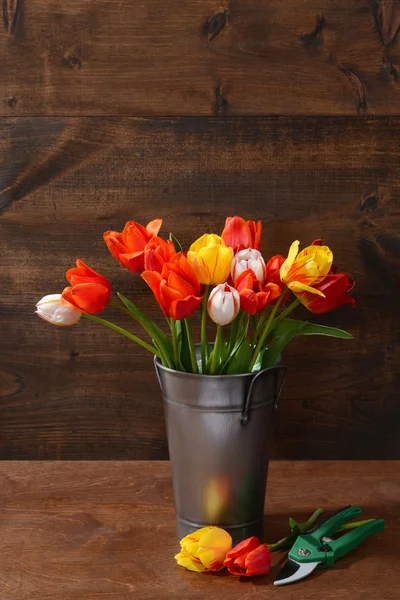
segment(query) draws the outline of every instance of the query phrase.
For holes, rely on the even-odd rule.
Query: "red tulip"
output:
[[[236,253],[243,249],[252,248],[260,251],[260,242],[262,229],[262,225],[261,221],[246,221],[242,218],[237,216],[226,218],[225,227],[221,235],[222,238],[227,246],[232,247]]]
[[[145,247],[151,239],[157,236],[162,223],[162,219],[156,219],[147,224],[146,228],[134,221],[127,222],[122,233],[114,231],[106,231],[103,236],[108,248],[113,256],[119,261],[121,265],[135,273],[140,272],[144,269],[144,255]]]
[[[224,564],[232,575],[247,576],[268,574],[270,570],[271,556],[270,551],[267,544],[260,544],[259,539],[253,536],[241,542],[226,554]]]
[[[322,282],[314,287],[325,295],[323,296],[318,295],[307,292],[302,292],[295,294],[301,303],[311,312],[316,314],[320,314],[328,312],[346,303],[350,303],[354,307],[356,303],[355,299],[348,295],[354,286],[355,282],[349,279],[348,275],[344,272],[335,274],[328,274]]]
[[[281,255],[275,255],[269,259],[266,265],[266,281],[273,283],[280,286],[283,290],[283,285],[280,276],[280,269],[282,265],[285,261],[285,258]]]
[[[185,256],[181,253],[176,253],[169,262],[163,265],[161,273],[147,270],[142,273],[142,277],[152,290],[165,315],[175,320],[184,319],[191,315],[199,306],[203,299],[200,295],[200,284],[192,267]]]
[[[72,268],[67,271],[66,276],[71,286],[66,287],[62,293],[62,298],[65,302],[84,313],[95,314],[103,310],[110,300],[111,290],[111,285],[107,279],[89,267],[82,261],[78,259],[76,262],[76,268]]]
[[[251,269],[247,269],[236,278],[235,285],[240,297],[240,304],[242,309],[249,314],[252,315],[263,311],[267,304],[275,300],[281,295],[282,291],[280,286],[273,283],[269,283],[262,285],[254,273]]]
[[[168,240],[164,240],[158,237],[154,237],[146,244],[144,254],[144,269],[147,271],[156,271],[161,273],[163,265],[170,260],[176,251],[172,241]]]

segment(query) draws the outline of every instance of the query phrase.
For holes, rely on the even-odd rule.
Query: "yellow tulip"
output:
[[[300,241],[294,241],[289,250],[288,256],[280,268],[280,276],[282,281],[286,284],[289,289],[295,293],[308,292],[325,297],[323,293],[311,286],[317,284],[324,280],[331,268],[333,259],[333,255],[328,246],[312,245],[307,247],[298,253]]]
[[[224,567],[223,563],[229,550],[232,548],[232,538],[225,530],[212,526],[199,529],[180,540],[181,550],[175,557],[178,564],[192,571],[200,572],[219,571]]]
[[[214,285],[224,283],[227,279],[230,273],[231,265],[234,253],[232,248],[226,246],[222,238],[215,234],[205,234],[192,244],[188,252],[187,257],[189,262],[193,268],[200,283]]]

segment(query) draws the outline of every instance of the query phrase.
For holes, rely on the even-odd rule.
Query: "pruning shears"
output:
[[[359,545],[368,537],[384,529],[384,519],[373,519],[353,529],[336,539],[331,538],[349,520],[361,514],[361,509],[356,506],[348,506],[337,511],[310,530],[298,536],[288,555],[288,560],[280,572],[274,584],[278,586],[297,581],[306,577],[318,567],[327,568],[333,567],[336,561],[344,556]]]

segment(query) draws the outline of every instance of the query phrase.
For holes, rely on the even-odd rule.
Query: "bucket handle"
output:
[[[254,384],[258,377],[268,372],[271,372],[276,369],[285,371],[284,372],[279,389],[276,395],[274,402],[274,407],[276,410],[286,379],[288,370],[286,366],[282,365],[274,365],[276,366],[266,368],[255,375],[251,382],[247,395],[245,404],[242,413],[241,418],[241,422],[244,426],[248,423],[249,419],[249,414],[251,398]]]

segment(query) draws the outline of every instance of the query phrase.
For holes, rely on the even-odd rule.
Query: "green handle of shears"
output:
[[[329,543],[333,551],[334,555],[335,561],[341,558],[358,546],[368,537],[383,530],[384,528],[384,519],[375,519],[350,531],[336,540]]]
[[[316,537],[320,540],[324,537],[330,537],[345,523],[353,518],[362,514],[362,510],[356,506],[347,506],[330,515],[324,520],[313,528],[313,529],[306,532],[309,535]]]

